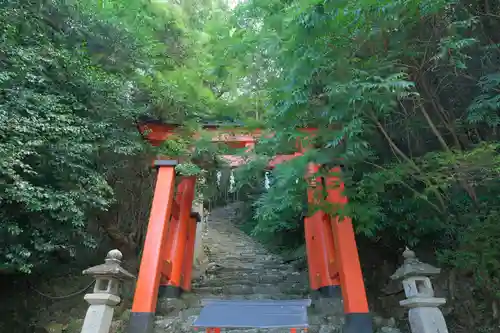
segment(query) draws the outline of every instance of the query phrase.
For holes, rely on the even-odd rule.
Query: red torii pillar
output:
[[[181,198],[179,205],[180,206],[179,223],[171,245],[173,249],[172,254],[172,267],[171,274],[169,277],[168,287],[174,290],[173,295],[177,297],[181,295],[181,282],[183,274],[183,264],[185,260],[186,249],[188,238],[188,227],[191,221],[191,211],[195,188],[196,177],[192,176],[190,177],[183,177],[179,185],[179,191],[182,191]],[[192,258],[190,258],[192,263]]]
[[[343,331],[345,333],[373,333],[372,321],[369,311],[363,277],[360,264],[354,231],[351,219],[347,217],[331,216],[320,210],[304,219],[304,224],[310,283],[311,289],[319,291],[323,295],[332,297],[338,293],[339,284],[343,300],[346,319]],[[340,178],[341,167],[337,167],[330,170],[331,175],[324,177],[311,177],[321,169],[319,165],[310,163],[307,176],[310,183],[308,190],[308,202],[310,206],[316,205],[324,199],[330,204],[344,206],[347,202],[347,197],[343,195],[344,185]],[[301,140],[297,140],[296,145],[298,151],[302,153],[306,149],[310,147],[311,143],[305,145]],[[326,187],[326,194],[323,190],[322,181],[323,179]]]
[[[162,253],[162,258],[163,264],[161,268],[161,272],[159,292],[159,297],[176,297],[178,293],[178,290],[169,287],[169,278],[171,274],[172,268],[172,253],[173,249],[172,244],[175,234],[178,230],[180,209],[179,203],[181,200],[182,190],[181,192],[178,184],[177,192],[172,203],[171,217],[166,219],[168,223],[167,234],[163,248]]]
[[[322,296],[333,297],[340,295],[339,288],[340,282],[337,264],[335,258],[335,252],[331,224],[328,216],[323,210],[318,210],[313,214],[304,218],[304,227],[310,287],[313,291],[318,291]],[[325,199],[322,177],[316,175],[320,169],[320,165],[309,162],[306,178],[309,184],[307,192],[308,202],[308,206],[312,207],[316,206]],[[298,156],[305,152],[305,150],[312,147],[312,142],[306,142],[315,136],[315,129],[303,129],[302,132],[309,132],[309,136],[302,140],[297,138],[295,146],[298,152],[293,155]]]
[[[156,161],[155,165],[158,169],[158,173],[145,242],[141,262],[128,328],[128,333],[148,333],[153,332],[154,319],[156,310],[161,273],[166,263],[164,261],[164,250],[167,238],[168,224],[172,211],[174,197],[175,175],[175,167],[178,161],[166,160]]]
[[[346,319],[343,332],[348,333],[373,333],[372,320],[369,310],[361,267],[351,218],[347,217],[333,216],[329,216],[333,235],[335,251],[335,259],[339,274],[342,295]],[[347,198],[343,193],[345,186],[340,177],[341,169],[339,166],[330,170],[331,174],[325,177],[327,200],[332,205],[343,205],[347,204]]]
[[[330,221],[325,212],[319,210],[310,216],[304,218],[304,225],[309,277],[309,283],[312,290],[320,292],[322,296],[333,297],[339,294],[338,288],[340,284],[339,276],[336,265],[332,231]],[[309,164],[308,176],[309,186],[307,195],[309,207],[316,206],[324,197],[323,193],[322,178],[314,175],[319,171],[319,165]]]
[[[197,223],[202,221],[199,213],[192,212],[190,216],[189,222],[187,228],[187,238],[184,257],[182,279],[181,284],[181,288],[184,292],[191,291],[192,274],[195,246]]]
[[[157,160],[154,164],[158,169],[158,173],[150,216],[132,308],[128,329],[128,333],[152,333],[157,302],[161,282],[163,291],[167,297],[179,297],[182,290],[187,291],[191,289],[191,282],[197,214],[191,213],[196,177],[182,177],[177,188],[176,200],[174,200],[175,174],[175,167],[178,161],[168,160]]]

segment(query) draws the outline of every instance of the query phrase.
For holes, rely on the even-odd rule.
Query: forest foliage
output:
[[[2,272],[29,272],[48,263],[62,253],[73,256],[81,244],[91,248],[96,246],[95,232],[100,226],[89,228],[90,223],[99,212],[108,210],[114,203],[113,189],[108,179],[121,165],[120,161],[145,149],[136,127],[137,119],[146,114],[158,115],[167,112],[170,117],[180,121],[197,118],[215,100],[208,87],[204,87],[202,77],[206,72],[196,70],[191,63],[197,49],[203,42],[203,32],[195,29],[181,6],[174,4],[158,4],[147,1],[44,1],[32,0],[12,1],[0,1],[1,42],[0,107],[0,268]]]
[[[263,157],[284,152],[294,138],[301,135],[296,129],[303,126],[318,127],[320,135],[314,141],[315,149],[303,157],[304,161],[282,165],[273,172],[273,187],[269,192],[260,194],[256,204],[257,230],[270,230],[278,214],[297,206],[297,201],[287,199],[294,196],[294,189],[303,186],[303,171],[310,160],[330,165],[342,159],[350,202],[347,212],[354,217],[358,232],[373,237],[385,232],[395,235],[404,243],[414,245],[431,237],[441,249],[469,248],[470,228],[484,228],[495,215],[498,204],[496,196],[498,170],[498,68],[500,56],[498,28],[500,7],[487,2],[413,0],[409,1],[256,1],[242,3],[236,10],[225,38],[217,44],[223,51],[226,69],[232,64],[232,72],[227,76],[241,75],[242,84],[255,79],[241,98],[252,98],[256,107],[252,116],[257,119],[257,111],[268,129],[277,132],[276,139],[262,141],[255,151]],[[488,270],[484,250],[473,254],[482,264],[468,266]]]
[[[235,172],[240,195],[247,196],[252,217],[245,226],[255,237],[285,252],[303,254],[302,216],[308,213],[304,203],[307,184],[304,175],[309,161],[331,166],[342,162],[349,204],[340,213],[352,215],[357,232],[383,247],[421,246],[433,249],[443,264],[473,276],[483,296],[496,301],[500,284],[500,227],[496,220],[500,207],[499,160],[500,88],[500,6],[499,2],[459,0],[320,0],[247,0],[230,9],[224,1],[199,0],[175,1],[1,0],[0,5],[2,36],[0,43],[0,166],[0,263],[2,272],[29,272],[52,259],[60,250],[74,255],[78,245],[97,246],[89,222],[114,205],[115,197],[110,178],[125,157],[151,153],[136,131],[136,121],[145,115],[185,125],[184,135],[160,148],[165,153],[182,155],[192,162],[213,160],[194,170],[184,163],[185,172],[204,172],[208,180],[205,190],[206,198],[215,195],[216,157],[223,149],[200,141],[193,156],[189,136],[204,121],[227,120],[274,132],[274,137],[261,140],[252,153],[252,161]],[[272,187],[266,191],[263,176],[265,162],[278,153],[290,153],[301,126],[319,128],[310,152],[272,170]]]
[[[281,165],[273,171],[273,185],[269,191],[255,189],[253,211],[255,217],[247,227],[257,237],[285,250],[301,252],[302,222],[306,165],[312,161],[328,165],[343,163],[349,203],[341,213],[352,216],[358,233],[368,237],[382,248],[399,249],[408,246],[432,249],[438,256],[441,264],[473,277],[478,287],[477,296],[495,303],[499,296],[500,270],[498,238],[500,231],[497,221],[499,185],[498,135],[500,42],[500,4],[491,2],[446,0],[372,1],[359,0],[347,1],[255,1],[244,2],[236,10],[221,46],[228,64],[241,64],[234,72],[247,74],[241,78],[245,84],[252,77],[251,89],[243,96],[255,102],[254,117],[258,117],[277,134],[275,139],[261,142],[256,149],[261,158],[284,152],[300,134],[297,129],[305,126],[316,127],[320,133],[313,143],[315,148],[297,161]],[[248,166],[239,171],[242,186],[248,179],[258,186],[262,181],[253,175],[259,169]],[[472,319],[466,324],[471,329],[477,329]]]

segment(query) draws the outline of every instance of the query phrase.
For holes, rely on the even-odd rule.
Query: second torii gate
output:
[[[176,189],[176,175],[175,168],[179,161],[171,159],[157,159],[154,164],[158,171],[154,195],[128,329],[128,333],[153,333],[153,325],[159,291],[167,297],[179,297],[182,292],[190,291],[196,227],[196,222],[200,217],[191,212],[195,191],[196,177],[180,176]],[[372,333],[373,331],[351,218],[346,217],[332,216],[320,210],[304,219],[305,237],[308,263],[310,288],[326,296],[333,296],[340,287],[343,300],[346,319],[344,333]],[[333,175],[322,177],[315,176],[321,166],[311,163],[306,176],[310,184],[307,195],[309,205],[316,205],[318,201],[325,200],[334,205],[345,205],[348,199],[343,195],[344,185],[339,176],[340,166],[331,170]],[[224,142],[233,147],[251,149],[261,135],[260,131],[249,132],[241,128],[220,129],[218,125],[204,125],[205,130],[214,132],[212,142]],[[152,145],[158,145],[171,137],[178,126],[154,121],[147,121],[139,124],[138,129]],[[303,154],[302,142],[297,143],[297,153],[277,156],[269,163],[269,168]],[[244,163],[243,158],[224,156],[229,164],[234,167]],[[314,134],[315,129],[302,129],[306,132]]]

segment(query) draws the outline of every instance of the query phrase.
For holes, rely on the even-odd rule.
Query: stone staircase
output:
[[[191,326],[201,309],[200,300],[204,298],[251,300],[272,299],[276,300],[301,299],[310,297],[308,290],[307,273],[294,271],[292,265],[283,263],[282,258],[269,253],[266,249],[236,227],[233,223],[237,220],[238,204],[233,204],[213,211],[207,221],[207,228],[203,242],[210,262],[206,275],[193,283],[192,293],[186,293],[179,299],[159,299],[155,333],[172,332],[195,332]],[[329,333],[340,332],[343,318],[342,311],[342,303],[340,299],[323,299],[314,297],[312,306],[309,310],[309,332]],[[260,330],[256,329],[232,329],[233,333],[244,332],[248,333],[261,332],[288,332],[287,329]]]

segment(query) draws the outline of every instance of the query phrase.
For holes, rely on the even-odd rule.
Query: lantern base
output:
[[[345,322],[343,330],[344,333],[373,333],[373,327],[372,318],[370,313],[347,313],[345,316]]]
[[[154,324],[155,314],[147,312],[131,312],[129,322],[126,333],[154,333]]]

